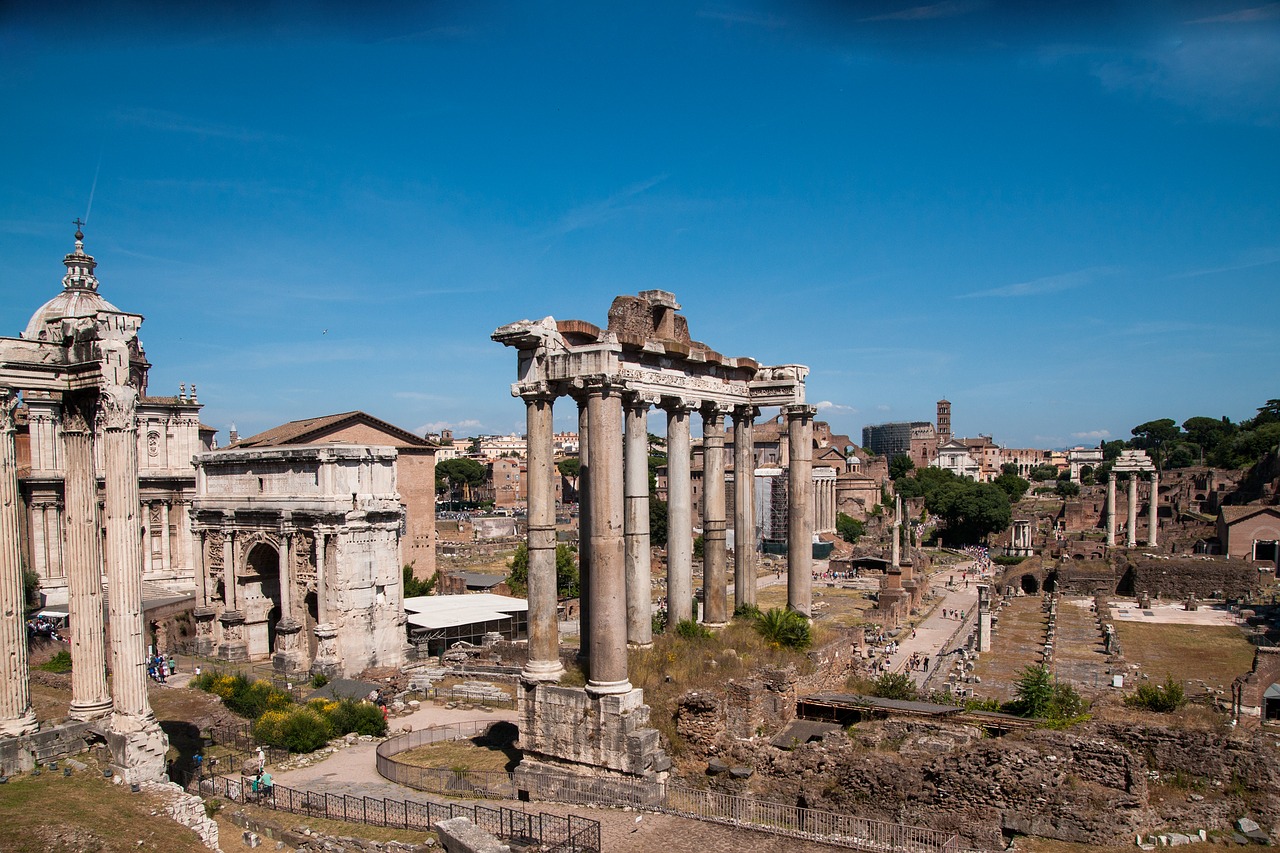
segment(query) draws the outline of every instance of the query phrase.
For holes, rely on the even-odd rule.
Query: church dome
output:
[[[83,251],[83,233],[77,230],[74,251],[64,257],[64,261],[67,271],[63,278],[63,291],[43,305],[32,317],[21,337],[33,340],[49,339],[49,325],[58,326],[63,319],[92,318],[99,311],[118,312],[117,308],[97,293],[98,282],[93,273],[97,262]]]

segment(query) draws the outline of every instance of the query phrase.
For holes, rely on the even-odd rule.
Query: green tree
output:
[[[649,516],[650,540],[653,545],[665,548],[667,544],[668,534],[668,502],[658,500],[652,493],[649,501]]]
[[[1165,447],[1177,441],[1181,436],[1181,431],[1175,421],[1167,418],[1147,422],[1134,427],[1131,432],[1135,437],[1131,443],[1136,449],[1150,450],[1158,471],[1163,469]]]
[[[925,496],[926,508],[942,519],[946,528],[946,538],[948,542],[958,544],[975,544],[985,541],[990,534],[1006,529],[1012,521],[1012,510],[1008,496],[1004,490],[993,484],[981,484],[959,478],[954,481],[940,487]]]
[[[578,483],[581,472],[581,460],[577,457],[567,457],[556,463],[557,470],[564,477],[570,479],[572,487],[576,493],[578,489]]]
[[[439,488],[442,481],[448,484],[451,500],[471,500],[471,490],[483,484],[487,475],[487,467],[474,459],[456,458],[439,462],[436,466],[437,487]]]
[[[403,586],[403,597],[408,598],[431,595],[436,585],[437,575],[421,580],[415,577],[413,571],[413,563],[403,566],[402,574]]]
[[[861,522],[844,513],[838,513],[836,521],[836,533],[845,541],[852,544],[857,542],[859,538],[865,534],[865,525]]]
[[[900,454],[892,458],[889,463],[889,470],[890,478],[896,482],[916,467],[913,461],[908,455]]]
[[[1023,497],[1030,486],[1029,482],[1015,474],[1006,472],[995,478],[992,483],[1006,493],[1010,502],[1015,503]]]
[[[561,598],[574,598],[579,596],[579,574],[575,548],[565,543],[559,543],[556,548],[557,595]],[[526,596],[528,591],[528,579],[529,557],[526,544],[521,543],[517,548],[509,564],[509,573],[506,579],[507,585],[515,596]]]
[[[1055,679],[1043,664],[1024,667],[1015,683],[1015,699],[1007,706],[1008,710],[1021,716],[1040,719],[1055,727],[1063,726],[1080,720],[1087,711],[1087,705],[1077,692],[1070,684]]]
[[[1104,441],[1100,446],[1103,451],[1103,456],[1104,462],[1111,462],[1118,458],[1121,451],[1127,447],[1127,443],[1123,440]]]
[[[1001,475],[1008,475],[1019,476],[1018,464],[1012,462],[1008,462],[1001,465]]]
[[[1059,480],[1055,488],[1055,493],[1061,497],[1074,497],[1080,495],[1080,485],[1070,480]]]
[[[1031,469],[1029,476],[1032,481],[1044,481],[1056,479],[1058,472],[1057,466],[1048,464],[1042,464]]]
[[[1217,448],[1236,431],[1236,427],[1225,415],[1220,419],[1199,416],[1190,418],[1183,423],[1182,428],[1185,432],[1187,441],[1199,448],[1202,459],[1210,457]]]

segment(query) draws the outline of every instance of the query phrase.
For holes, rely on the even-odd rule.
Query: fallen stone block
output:
[[[1235,825],[1237,830],[1242,833],[1246,833],[1257,830],[1260,828],[1259,824],[1250,818],[1243,817],[1236,820]]]

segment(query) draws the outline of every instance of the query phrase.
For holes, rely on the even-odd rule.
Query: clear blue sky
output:
[[[660,287],[677,294],[694,336],[726,354],[812,366],[807,395],[839,432],[886,420],[932,420],[937,398],[950,398],[957,434],[989,433],[1006,446],[1062,446],[1124,436],[1141,420],[1202,415],[1244,418],[1280,391],[1275,384],[1280,322],[1280,3],[808,2],[598,3],[134,3],[0,4],[0,318],[11,336],[57,291],[76,216],[83,216],[106,299],[147,317],[142,330],[156,395],[195,381],[207,424],[248,434],[291,419],[359,408],[413,430],[450,426],[460,433],[523,431],[523,407],[509,396],[515,355],[487,337],[499,324],[549,315],[602,323],[613,295]],[[564,404],[556,425],[577,422]]]

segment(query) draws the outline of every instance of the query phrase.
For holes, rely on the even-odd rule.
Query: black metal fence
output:
[[[215,797],[310,817],[389,828],[429,832],[440,821],[463,816],[481,828],[502,840],[562,853],[601,853],[601,824],[597,821],[572,815],[562,816],[545,813],[532,813],[501,807],[363,797],[298,790],[277,784],[255,791],[252,779],[218,775],[194,779],[202,797]]]

